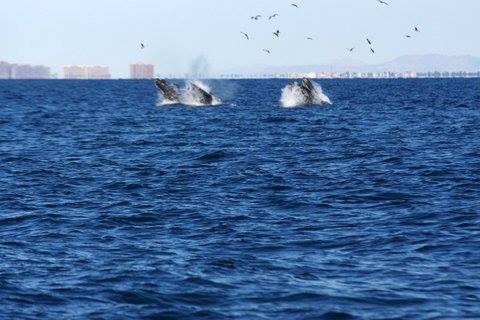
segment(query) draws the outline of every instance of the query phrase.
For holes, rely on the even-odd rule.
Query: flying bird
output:
[[[415,32],[419,32],[421,31],[417,28],[419,27],[415,27]]]
[[[411,38],[411,36],[409,35],[405,35],[406,38]]]
[[[311,37],[308,37],[305,39],[310,40],[315,40]]]
[[[271,54],[270,50],[266,49],[263,49],[263,51],[269,54]]]
[[[251,20],[259,20],[259,18],[263,17],[260,15],[255,15],[257,16],[253,16],[252,15]]]
[[[269,16],[268,20],[270,20],[278,16],[278,14],[274,14],[270,16]]]
[[[350,52],[353,52],[355,48],[353,47],[351,48],[347,48],[346,50]]]
[[[278,30],[273,33],[276,37],[278,37],[280,36],[280,31]]]
[[[140,43],[140,48],[143,49],[145,48],[145,45],[142,43]]]
[[[290,4],[294,7],[298,8],[300,7],[296,4],[294,3]]]
[[[247,33],[241,32],[241,34],[242,34],[247,38],[245,39],[249,40],[249,37]]]
[[[370,41],[368,38],[366,39],[369,45],[372,45],[371,39]]]
[[[376,0],[381,4],[383,4],[389,6],[389,3],[386,2],[381,0]]]
[[[372,48],[370,48],[371,52],[374,54],[375,54],[375,50]]]

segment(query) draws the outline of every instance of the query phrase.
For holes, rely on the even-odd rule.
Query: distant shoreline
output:
[[[382,77],[358,77],[354,78],[338,77],[326,78],[312,77],[308,77],[309,79],[326,81],[324,80],[425,80],[436,79],[440,80],[457,79],[480,79],[480,76],[465,76],[463,77],[398,77],[394,78]],[[139,79],[121,78],[99,79],[73,79],[51,78],[50,79],[42,78],[35,79],[31,78],[27,78],[23,79],[0,79],[0,82],[17,81],[65,81],[69,82],[80,81],[84,82],[87,81],[152,81],[155,79]],[[301,79],[304,77],[230,77],[232,78],[224,77],[214,77],[210,78],[202,78],[197,80],[260,80],[292,80]],[[191,78],[169,77],[160,77],[166,79],[183,81],[188,80],[192,80]]]

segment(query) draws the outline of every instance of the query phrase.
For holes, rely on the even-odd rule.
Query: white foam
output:
[[[282,89],[282,93],[280,101],[283,107],[290,108],[295,107],[304,106],[308,104],[307,99],[303,93],[302,95],[301,86],[296,82],[288,85]],[[322,89],[320,85],[312,81],[314,88],[314,99],[312,105],[331,105],[332,103],[328,96],[324,94]]]
[[[166,99],[159,93],[158,101],[157,105],[159,106],[168,105],[172,105],[179,104],[179,102],[177,101],[170,100]]]

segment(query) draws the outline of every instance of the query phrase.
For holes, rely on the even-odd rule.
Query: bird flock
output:
[[[372,54],[376,53],[373,42],[370,38],[366,38],[366,41]],[[250,17],[251,21],[257,21],[262,19],[262,15],[257,14]],[[381,5],[386,6],[390,6],[390,3],[383,0],[375,0]],[[268,16],[268,20],[270,21],[275,18],[279,16],[278,12]],[[278,29],[271,33],[277,38],[280,38],[281,33]],[[239,32],[244,36],[246,40],[251,40],[250,35],[243,31]],[[271,49],[265,48],[261,50],[268,55],[272,53]],[[291,7],[298,9],[300,9],[300,5],[296,3],[290,3]],[[412,29],[415,33],[419,33],[420,29],[416,26]],[[355,49],[355,47],[348,47],[346,50],[349,52],[353,52]],[[315,39],[310,36],[306,36],[305,39],[309,41],[313,41]],[[405,38],[409,39],[412,38],[412,34],[405,34]]]
[[[372,54],[376,53],[373,42],[370,38],[366,38],[366,41]],[[263,16],[259,14],[250,17],[251,21],[256,21],[261,20]],[[270,21],[278,17],[280,15],[277,13],[273,13],[266,18]],[[282,32],[278,29],[271,33],[277,38],[280,38]],[[381,5],[386,6],[390,6],[390,3],[383,0],[375,0]],[[249,34],[245,32],[241,31],[240,33],[243,35],[246,40],[250,40],[251,38]],[[300,5],[296,3],[290,3],[291,7],[296,9],[300,9]],[[271,49],[263,48],[262,51],[267,54],[272,54]],[[357,49],[354,47],[349,47],[345,49],[350,53]],[[420,33],[419,27],[415,26],[412,31],[415,33]],[[310,36],[306,36],[305,39],[308,41],[314,41],[314,38]],[[142,50],[146,48],[145,43],[140,43],[140,49]],[[405,34],[405,38],[409,39],[412,38],[412,34]]]
[[[250,17],[251,20],[256,21],[260,20],[263,16],[258,14]],[[280,38],[281,33],[282,32],[278,29],[271,33],[277,38]],[[269,14],[268,19],[270,21],[280,15],[278,13],[274,13],[270,15]],[[246,40],[250,40],[250,35],[245,32],[241,31],[240,33],[244,36]],[[266,48],[265,47],[262,51],[267,54],[271,54],[271,50]],[[299,9],[299,5],[295,3],[291,3],[291,6],[296,8]],[[311,37],[306,37],[307,40],[313,40],[313,38]]]

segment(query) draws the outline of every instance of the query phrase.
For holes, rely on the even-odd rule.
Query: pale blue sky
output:
[[[390,7],[378,4],[375,0],[169,0],[16,0],[3,2],[0,23],[1,44],[0,59],[11,62],[45,64],[58,73],[63,64],[109,64],[114,77],[127,76],[129,63],[138,61],[154,63],[158,73],[186,73],[193,58],[203,55],[208,59],[212,73],[252,66],[324,64],[339,59],[350,58],[372,63],[384,62],[402,55],[431,53],[480,55],[480,44],[478,40],[480,0],[388,0]],[[260,14],[267,16],[277,12],[280,17],[269,22],[264,19],[254,22],[249,19],[251,15]],[[423,31],[410,41],[403,36],[410,32],[416,24]],[[365,41],[366,36],[373,40],[377,55],[371,55]],[[272,32],[278,28],[282,31],[281,39],[274,39]],[[348,54],[344,49],[350,46],[358,47],[354,54]],[[252,39],[246,42],[239,31],[250,33]],[[268,56],[261,52],[262,47],[270,49],[273,55]],[[147,44],[146,50],[139,50],[139,41]],[[301,7],[297,10],[289,4],[294,2]],[[305,36],[315,37],[315,41],[306,41]]]

